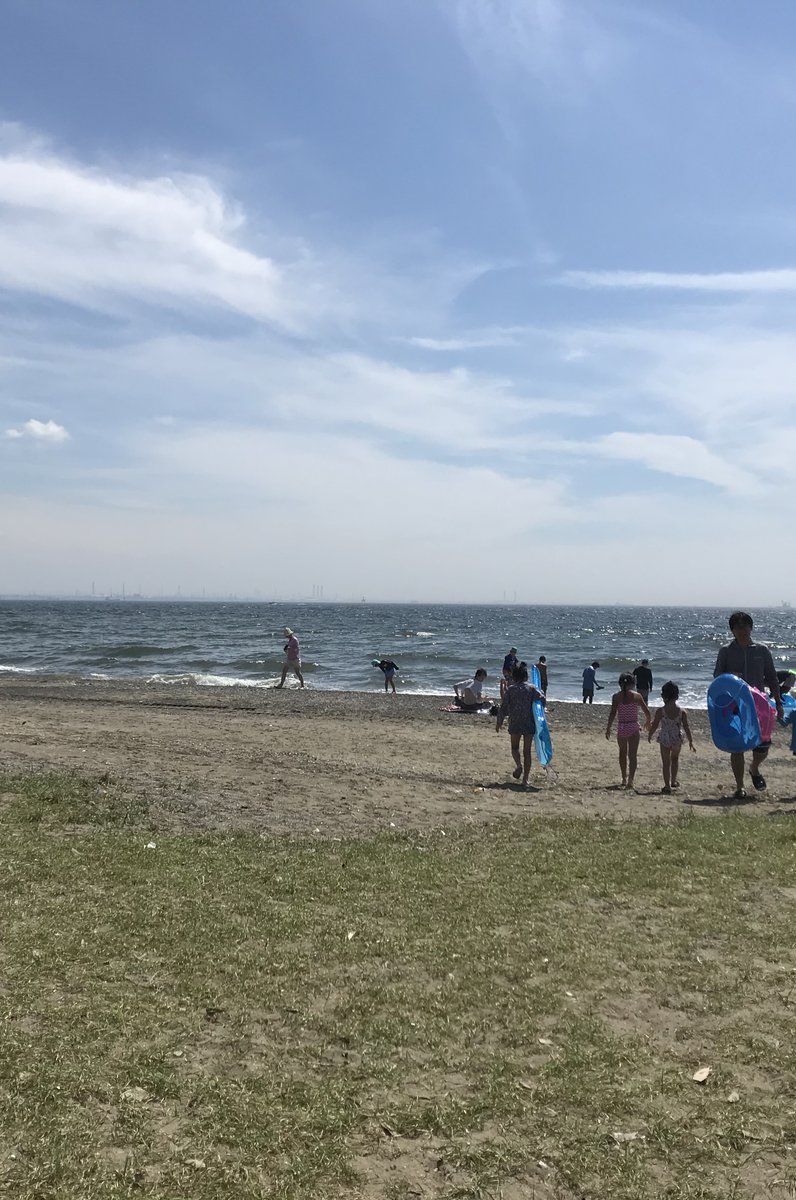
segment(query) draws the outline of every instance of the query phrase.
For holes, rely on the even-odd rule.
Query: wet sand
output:
[[[604,739],[608,709],[553,702],[549,717],[555,752],[552,772],[534,766],[529,790],[513,782],[508,734],[496,734],[494,718],[443,713],[439,697],[287,689],[218,688],[79,680],[61,677],[28,679],[0,679],[0,768],[7,770],[76,769],[91,776],[109,773],[130,791],[147,797],[151,828],[166,830],[240,830],[344,836],[396,829],[450,830],[503,817],[537,813],[621,820],[671,819],[684,811],[711,815],[740,805],[730,799],[734,787],[728,759],[711,745],[705,712],[690,712],[698,753],[681,752],[681,789],[672,797],[663,796],[659,749],[642,738],[635,793],[620,789],[616,741]],[[796,804],[796,759],[789,753],[790,734],[778,729],[764,772],[770,786],[764,794],[750,794],[743,811],[759,814],[793,811]]]

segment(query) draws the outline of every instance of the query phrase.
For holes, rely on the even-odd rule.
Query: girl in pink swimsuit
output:
[[[668,795],[679,786],[677,777],[680,751],[687,736],[691,751],[695,752],[692,735],[686,712],[677,703],[679,696],[679,687],[670,680],[662,686],[661,695],[665,705],[656,712],[648,737],[650,742],[657,729],[657,740],[660,746],[664,784],[662,793]]]
[[[645,715],[644,729],[649,729],[650,721],[649,709],[642,696],[633,689],[635,680],[632,674],[624,673],[619,678],[620,691],[613,695],[606,733],[606,739],[610,739],[612,725],[615,717],[617,718],[617,739],[619,750],[619,761],[622,778],[622,786],[632,788],[637,766],[637,756],[640,737],[639,718],[639,708]]]

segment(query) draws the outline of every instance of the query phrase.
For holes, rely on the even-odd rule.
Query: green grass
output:
[[[24,1200],[92,1200],[128,1196],[202,1200],[218,1197],[573,1197],[796,1197],[796,821],[739,814],[654,827],[533,818],[450,837],[395,836],[337,842],[233,836],[160,836],[144,826],[145,812],[108,779],[0,776],[0,901],[3,935],[0,945],[0,1194]],[[704,1086],[690,1078],[701,1065],[713,1068]],[[617,1147],[615,1131],[640,1135]]]

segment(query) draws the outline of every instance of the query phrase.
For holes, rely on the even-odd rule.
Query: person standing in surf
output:
[[[500,731],[507,715],[511,745],[511,754],[516,765],[512,775],[515,780],[522,778],[523,787],[527,786],[531,768],[531,748],[535,731],[535,723],[532,706],[535,700],[539,700],[544,706],[546,702],[544,695],[539,690],[528,683],[528,666],[524,663],[514,668],[513,680],[501,702],[496,721],[496,733]],[[520,744],[522,740],[522,758],[520,754]]]
[[[283,630],[283,635],[289,640],[283,649],[287,659],[283,666],[281,679],[276,689],[283,689],[288,671],[298,676],[300,687],[304,688],[304,680],[301,668],[301,662],[299,641],[291,628],[286,626]]]
[[[599,690],[603,690],[603,685],[599,684],[596,679],[596,671],[600,666],[599,661],[594,661],[591,665],[584,669],[583,674],[583,704],[593,704],[595,689]]]
[[[734,640],[719,649],[714,672],[714,678],[724,674],[733,674],[744,680],[748,685],[762,692],[768,687],[775,704],[778,719],[783,719],[783,708],[779,682],[771,653],[766,646],[752,640],[753,620],[750,614],[738,610],[728,618],[728,624]],[[753,751],[749,771],[753,786],[758,791],[765,790],[767,784],[760,771],[760,766],[767,756],[771,745],[770,741],[761,742]],[[744,780],[745,760],[742,751],[730,755],[736,786],[735,799],[745,798]]]

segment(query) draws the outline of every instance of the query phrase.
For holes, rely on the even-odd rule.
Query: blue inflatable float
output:
[[[745,681],[732,674],[724,674],[712,680],[707,693],[707,705],[713,742],[719,750],[730,753],[739,753],[753,749],[760,744],[761,738],[760,724],[752,691]]]
[[[538,760],[541,766],[546,767],[551,762],[553,755],[552,743],[549,729],[546,718],[544,707],[539,700],[534,700],[532,706],[535,727],[534,744]],[[531,668],[531,684],[541,692],[541,681],[538,666],[534,665]]]

